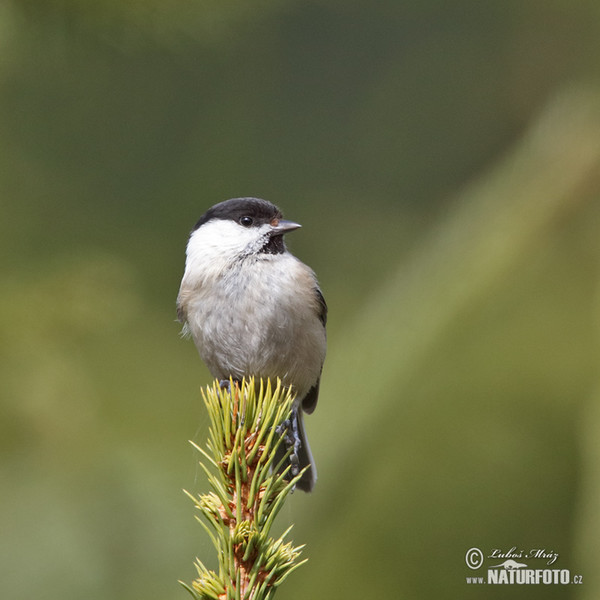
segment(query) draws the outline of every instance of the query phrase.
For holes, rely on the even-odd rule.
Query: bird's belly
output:
[[[292,298],[276,298],[267,290],[263,294],[247,291],[243,294],[228,295],[220,302],[205,303],[200,299],[195,303],[188,315],[192,333],[201,357],[214,377],[222,379],[252,376],[274,379],[278,377],[287,385],[293,386],[299,397],[303,397],[318,379],[324,357],[325,333],[321,323],[315,315],[307,309],[306,303]],[[224,307],[220,310],[210,309],[210,305]],[[211,293],[214,301],[215,289]]]

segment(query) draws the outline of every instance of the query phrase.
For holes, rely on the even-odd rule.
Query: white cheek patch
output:
[[[264,245],[270,229],[268,224],[257,227],[245,227],[234,221],[223,219],[214,219],[204,224],[191,234],[186,251],[187,258],[184,279],[185,285],[194,288],[219,278],[231,265],[247,257],[264,258],[260,251]]]
[[[191,234],[187,250],[188,259],[196,260],[204,256],[225,261],[242,257],[259,251],[265,242],[270,230],[269,225],[263,225],[259,227],[245,227],[231,220],[214,219],[203,225]]]
[[[252,241],[252,236],[248,229],[230,220],[215,219],[205,224],[192,233],[188,245],[188,256],[203,253],[214,255],[220,255],[225,258],[230,255],[239,253]]]

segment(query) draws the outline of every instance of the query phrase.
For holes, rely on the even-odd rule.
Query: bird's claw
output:
[[[220,380],[219,383],[220,388],[225,390],[229,393],[231,393],[231,383],[229,379],[225,379],[227,380]]]
[[[283,442],[285,445],[287,451],[292,450],[289,458],[291,466],[290,472],[293,477],[297,476],[299,472],[299,461],[298,454],[301,444],[298,427],[297,418],[294,414],[291,419],[288,419],[283,422],[277,427],[276,431],[279,436],[283,435]]]

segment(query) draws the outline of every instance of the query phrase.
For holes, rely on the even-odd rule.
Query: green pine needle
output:
[[[273,597],[276,588],[306,560],[298,560],[303,546],[295,547],[284,539],[291,527],[277,540],[268,536],[275,517],[304,471],[288,481],[289,467],[279,474],[286,461],[275,462],[275,454],[282,442],[279,426],[290,417],[294,398],[290,390],[283,387],[280,380],[276,382],[248,379],[239,384],[230,379],[230,390],[221,388],[218,381],[201,392],[210,419],[209,436],[205,450],[191,442],[207,462],[200,462],[213,491],[196,497],[186,491],[203,517],[200,521],[216,549],[219,563],[218,574],[209,570],[197,559],[196,566],[198,577],[191,585],[181,584],[196,600],[267,600]]]

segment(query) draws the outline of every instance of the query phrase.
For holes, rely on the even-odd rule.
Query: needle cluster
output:
[[[283,387],[279,380],[275,383],[251,378],[240,383],[230,381],[229,389],[221,387],[218,381],[201,392],[208,411],[210,423],[207,451],[191,442],[204,458],[200,463],[207,475],[212,492],[195,496],[186,492],[202,515],[197,518],[209,535],[217,551],[219,564],[218,572],[207,569],[198,558],[195,565],[199,576],[190,586],[183,584],[196,600],[267,600],[272,598],[277,588],[293,570],[306,561],[298,561],[302,547],[295,547],[284,539],[291,527],[277,540],[270,537],[271,527],[288,494],[292,491],[302,472],[288,481],[289,466],[284,469],[289,453],[276,465],[276,451],[283,442],[282,425],[289,418],[294,398],[290,390]]]

